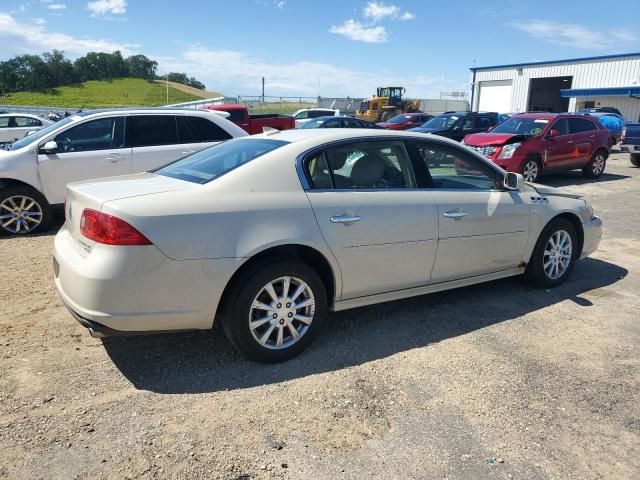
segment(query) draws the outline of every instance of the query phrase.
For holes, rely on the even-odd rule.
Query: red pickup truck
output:
[[[280,115],[276,114],[250,115],[246,106],[239,104],[229,104],[227,105],[210,105],[203,108],[210,110],[224,111],[229,113],[230,115],[227,119],[240,127],[250,134],[258,134],[263,132],[263,127],[268,127],[280,130],[295,129],[295,119],[291,116]]]

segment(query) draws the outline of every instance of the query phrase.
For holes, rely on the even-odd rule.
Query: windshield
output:
[[[517,134],[529,136],[537,136],[541,134],[545,126],[549,123],[549,119],[529,118],[513,117],[496,126],[490,133]]]
[[[398,124],[405,123],[411,120],[411,117],[406,115],[397,115],[388,121],[388,123],[393,124]]]
[[[425,123],[421,125],[422,128],[445,129],[451,129],[456,122],[460,117],[455,115],[443,114],[444,115],[439,115],[431,119]]]
[[[316,120],[312,120],[304,124],[301,128],[307,129],[308,128],[319,128],[324,122],[325,124],[326,119],[318,119]]]
[[[53,124],[19,140],[11,144],[10,150],[16,150],[22,148],[31,144],[48,135],[48,134],[62,126],[77,120],[81,117],[74,116],[65,118]]]
[[[157,174],[195,183],[205,184],[219,177],[241,165],[280,147],[289,143],[281,140],[261,139],[255,139],[243,140],[237,139],[221,143],[195,153],[152,171]]]

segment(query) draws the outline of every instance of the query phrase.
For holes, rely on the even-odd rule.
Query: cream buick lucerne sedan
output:
[[[466,147],[442,137],[384,130],[307,129],[268,133],[230,140],[146,173],[74,183],[68,187],[65,224],[55,238],[54,261],[55,281],[61,297],[73,316],[95,336],[210,328],[218,317],[231,343],[251,359],[268,362],[283,361],[301,352],[317,334],[328,311],[336,311],[443,290],[525,273],[538,285],[550,288],[565,281],[576,261],[595,251],[601,238],[602,222],[583,198],[551,188],[525,183],[520,175],[504,171]]]

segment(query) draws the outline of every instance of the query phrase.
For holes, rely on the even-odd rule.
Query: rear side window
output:
[[[215,145],[178,160],[154,171],[157,174],[201,184],[207,183],[248,162],[289,143],[281,140],[261,139],[253,139],[237,139]]]
[[[324,111],[310,111],[309,114],[309,118],[319,118],[319,117],[332,115],[332,112]]]
[[[306,167],[308,176],[314,189],[326,189],[331,188],[348,190],[369,189],[395,189],[414,188],[416,184],[411,166],[403,146],[401,142],[360,142],[351,144],[346,144],[330,148],[306,161]]]
[[[177,119],[179,139],[179,143],[187,143],[210,142],[221,141],[233,138],[226,130],[206,118],[193,116],[178,116]]]
[[[242,123],[246,120],[245,119],[244,111],[240,110],[232,110],[228,112],[230,115],[227,119],[232,122],[237,123]]]
[[[17,127],[23,127],[42,126],[42,122],[36,119],[35,119],[28,117],[15,117],[15,122]]]
[[[153,146],[174,144],[178,143],[176,123],[176,119],[174,115],[142,115],[138,116],[130,116],[127,120],[127,140],[128,146],[135,147]]]
[[[569,129],[571,134],[579,133],[597,130],[597,128],[593,121],[587,119],[571,118],[569,120]]]

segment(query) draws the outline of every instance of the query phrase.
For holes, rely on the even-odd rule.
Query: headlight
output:
[[[512,158],[517,148],[521,146],[521,142],[518,142],[510,144],[504,146],[498,158]]]
[[[585,200],[585,205],[586,213],[589,219],[593,219],[595,216],[594,210],[592,206]]]

